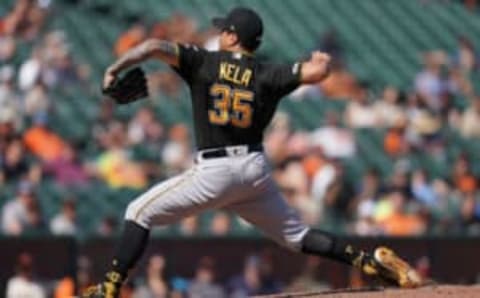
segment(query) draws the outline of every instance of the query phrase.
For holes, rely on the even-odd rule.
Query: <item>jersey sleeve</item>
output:
[[[176,72],[185,80],[190,83],[194,77],[197,73],[204,60],[207,51],[196,46],[187,44],[177,44],[179,66],[173,67]]]
[[[262,83],[268,87],[275,95],[280,98],[288,94],[297,88],[301,83],[300,75],[301,69],[301,63],[297,62],[297,63],[286,64],[272,65],[268,65],[266,68]]]

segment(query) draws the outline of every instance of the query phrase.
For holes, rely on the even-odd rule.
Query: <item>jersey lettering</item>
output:
[[[248,68],[242,70],[241,67],[235,64],[231,64],[226,62],[221,62],[219,69],[219,79],[231,82],[237,85],[242,85],[246,87],[249,85],[252,75],[252,70]]]
[[[254,99],[254,93],[250,91],[246,90],[231,88],[227,85],[221,84],[213,84],[209,91],[214,101],[213,106],[214,108],[208,111],[209,119],[210,123],[217,125],[226,125],[230,123],[234,126],[241,128],[247,128],[251,126],[252,122],[253,110],[252,103]]]

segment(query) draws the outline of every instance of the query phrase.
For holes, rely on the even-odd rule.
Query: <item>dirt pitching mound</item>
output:
[[[445,297],[452,298],[480,298],[480,286],[444,286],[432,286],[415,289],[388,289],[378,288],[356,289],[338,290],[313,293],[299,293],[283,294],[258,297],[256,298],[385,298],[401,298],[405,297],[412,298],[441,298]]]

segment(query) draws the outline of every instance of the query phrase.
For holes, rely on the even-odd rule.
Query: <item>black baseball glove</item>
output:
[[[124,76],[114,81],[111,85],[107,87],[102,89],[103,94],[108,96],[115,100],[119,104],[127,104],[148,96],[148,91],[147,82],[146,78],[145,73],[140,67],[136,67],[126,72]]]

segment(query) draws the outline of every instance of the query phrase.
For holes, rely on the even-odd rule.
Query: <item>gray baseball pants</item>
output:
[[[246,146],[227,147],[228,157],[204,159],[200,151],[195,165],[184,173],[160,183],[154,186],[129,204],[125,216],[126,220],[132,221],[149,230],[153,225],[166,225],[176,222],[185,217],[191,216],[208,209],[221,209],[235,213],[261,230],[268,236],[281,245],[299,252],[301,248],[301,241],[309,229],[300,219],[296,211],[287,204],[271,176],[271,171],[268,160],[263,152],[247,152]]]

